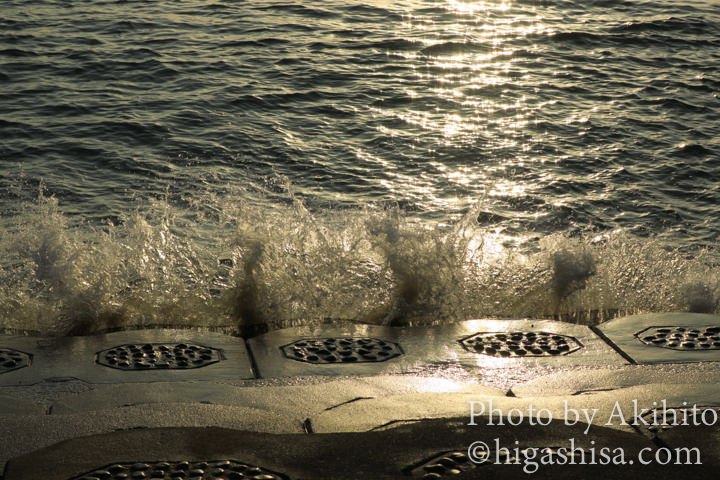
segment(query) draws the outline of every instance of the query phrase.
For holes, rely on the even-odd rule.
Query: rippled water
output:
[[[383,1],[68,1],[6,0],[0,8],[0,204],[2,210],[0,326],[59,334],[141,324],[280,325],[336,317],[382,323],[445,322],[480,316],[558,316],[567,320],[596,321],[623,312],[671,310],[718,311],[720,279],[716,256],[720,200],[720,10],[714,1]]]

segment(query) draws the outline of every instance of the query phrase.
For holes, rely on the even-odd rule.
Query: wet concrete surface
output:
[[[212,333],[203,333],[187,330],[158,329],[118,332],[97,336],[48,338],[0,336],[0,348],[8,348],[28,354],[32,359],[26,367],[0,372],[0,386],[31,385],[53,379],[73,378],[91,383],[129,383],[141,381],[229,381],[254,378],[250,358],[243,339]],[[124,347],[128,365],[127,369],[118,368],[119,364],[112,366],[102,362],[101,354],[119,347]],[[212,362],[203,363],[195,368],[187,354],[189,346],[201,351],[206,347],[213,347],[218,353],[214,355]],[[179,362],[174,365],[161,361],[153,346],[167,348],[168,357],[190,360],[189,367],[178,368]],[[139,367],[132,368],[135,357],[140,358]],[[143,349],[149,346],[149,353]],[[129,350],[132,345],[136,351]]]
[[[637,315],[615,319],[600,325],[597,330],[600,334],[636,363],[668,363],[720,361],[720,316],[705,314],[679,313],[667,313],[665,314],[655,314]]]
[[[664,314],[618,319],[596,328],[533,320],[474,320],[446,326],[409,328],[348,325],[305,327],[272,332],[247,340],[215,333],[161,329],[53,339],[0,335],[0,347],[7,365],[0,372],[0,465],[7,467],[3,480],[107,478],[101,468],[115,463],[118,475],[130,478],[256,478],[230,476],[233,471],[210,473],[170,477],[157,470],[133,471],[131,465],[152,461],[235,461],[260,468],[257,478],[408,478],[510,478],[529,475],[518,465],[458,462],[474,441],[518,442],[526,447],[558,447],[574,438],[578,445],[623,448],[630,457],[643,448],[697,448],[702,455],[702,465],[583,465],[541,465],[534,478],[600,478],[611,472],[614,478],[635,478],[643,473],[665,478],[682,474],[704,479],[720,461],[717,423],[710,412],[720,412],[720,367],[712,347],[716,315]],[[711,343],[698,352],[665,348],[680,335]],[[705,411],[705,421],[680,425],[678,419],[658,425],[657,414],[667,408],[686,419]],[[529,460],[522,448],[503,460]]]
[[[571,368],[581,365],[623,365],[629,363],[587,327],[546,320],[472,320],[456,324],[428,327],[384,327],[365,325],[323,326],[308,326],[275,331],[250,339],[248,343],[252,351],[260,377],[281,377],[309,375],[339,375],[418,374],[457,370],[474,377],[496,370],[533,371],[538,368],[558,369]],[[399,352],[385,359],[370,354],[367,359],[358,354],[352,362],[312,363],[298,360],[286,352],[297,342],[310,343],[318,340],[322,351],[322,340],[341,340],[351,338],[360,338],[377,340],[399,346]],[[545,352],[542,341],[553,342],[553,336],[561,336],[573,344],[572,350],[553,349],[554,345],[548,345]],[[478,334],[492,336],[486,339],[486,348],[478,352],[479,342],[473,341]],[[512,336],[521,332],[535,334],[536,337],[527,336],[514,341]],[[548,339],[535,338],[543,334],[550,334]],[[518,344],[515,350],[503,346]],[[537,354],[529,348],[536,348]]]

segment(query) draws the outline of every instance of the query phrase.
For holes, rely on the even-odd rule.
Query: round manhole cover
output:
[[[0,348],[0,374],[6,373],[15,370],[26,367],[30,364],[31,355],[9,348]]]
[[[230,460],[212,461],[146,462],[113,464],[73,478],[70,480],[118,480],[141,479],[174,480],[287,480],[287,477],[256,466]]]
[[[374,338],[358,337],[342,337],[338,338],[326,338],[302,339],[281,347],[282,352],[287,358],[299,361],[316,364],[348,363],[381,362],[397,357],[403,354],[401,347],[395,343]]]
[[[636,337],[643,343],[652,346],[669,349],[686,351],[709,350],[716,350],[720,349],[720,326],[714,325],[689,327],[677,326],[649,327],[635,334]]]
[[[517,331],[513,332],[483,332],[472,335],[461,340],[461,345],[468,351],[496,357],[541,357],[567,355],[584,347],[575,337],[545,332],[538,332]]]
[[[99,352],[97,362],[102,365],[123,370],[177,369],[189,369],[203,367],[223,360],[220,350],[205,346],[187,343],[148,343],[146,344],[129,344],[121,345]]]

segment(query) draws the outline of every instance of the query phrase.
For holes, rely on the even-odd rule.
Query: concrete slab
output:
[[[432,393],[401,395],[370,399],[361,399],[321,412],[309,419],[313,432],[322,433],[355,431],[359,432],[383,429],[393,425],[410,423],[429,418],[446,418],[464,415],[470,420],[473,415],[493,414],[498,421],[512,424],[508,416],[516,418],[537,417],[590,424],[587,428],[589,432],[599,426],[628,431],[638,430],[651,438],[659,429],[650,428],[658,423],[652,415],[664,407],[673,408],[696,405],[720,407],[720,385],[673,385],[658,384],[632,387],[606,392],[593,392],[583,395],[529,398],[491,397],[469,393]]]
[[[473,320],[459,324],[471,335],[462,337],[461,345],[470,353],[474,364],[484,369],[490,368],[505,367],[502,361],[509,362],[510,366],[523,365],[548,365],[562,367],[597,365],[624,365],[628,363],[586,326],[550,320]],[[510,345],[510,358],[496,355],[505,351],[504,345]],[[526,351],[523,355],[513,352],[512,343],[519,343],[521,348],[515,352]],[[477,334],[486,336],[478,341]],[[494,346],[499,342],[501,344],[499,349]],[[498,350],[495,354],[489,355],[494,350]],[[482,345],[482,353],[478,350]]]
[[[283,386],[237,386],[204,382],[164,382],[141,384],[98,385],[92,391],[66,396],[52,404],[52,413],[58,415],[119,408],[125,406],[164,403],[197,403],[234,406],[245,406],[271,412],[279,412],[296,416],[300,422],[312,414],[361,398],[371,398],[425,392],[473,392],[491,396],[502,396],[503,392],[491,388],[440,379],[406,376],[385,376],[344,379],[334,379],[318,384]]]
[[[94,385],[69,377],[56,377],[28,386],[14,386],[0,387],[0,393],[16,398],[19,401],[27,404],[36,403],[44,406],[47,411],[51,410],[53,402],[60,398],[65,396],[87,392],[93,389]]]
[[[159,329],[109,333],[104,335],[79,337],[41,338],[14,336],[1,336],[0,346],[28,353],[32,358],[31,366],[0,373],[0,386],[21,385],[30,385],[41,382],[46,379],[72,377],[91,383],[114,383],[168,381],[236,381],[240,379],[254,378],[250,359],[243,339],[215,333],[168,329]]]
[[[672,363],[720,361],[720,316],[716,315],[687,313],[664,313],[637,315],[619,318],[602,324],[597,327],[604,336],[626,355],[638,363]]]
[[[310,418],[310,425],[314,433],[364,432],[377,431],[400,425],[416,423],[426,419],[449,418],[465,416],[469,418],[471,401],[489,405],[507,411],[517,406],[528,404],[509,397],[492,397],[475,394],[420,393],[418,394],[397,395],[378,398],[359,398],[352,402],[345,403],[318,413]]]
[[[0,468],[11,457],[24,454],[58,442],[84,436],[127,429],[142,429],[164,427],[207,427],[211,426],[260,432],[281,433],[303,433],[302,417],[279,411],[270,411],[249,407],[178,403],[162,404],[131,405],[129,407],[92,412],[61,415],[0,415],[0,438],[5,439],[0,450]]]
[[[595,391],[611,390],[640,385],[665,383],[670,384],[720,384],[720,363],[707,362],[700,363],[628,365],[623,367],[607,368],[581,368],[566,372],[562,375],[544,375],[522,384],[513,386],[511,390],[512,394],[518,397],[573,395]]]
[[[70,480],[114,464],[118,476],[157,472],[166,467],[141,465],[168,461],[167,476],[173,468],[203,470],[214,478],[228,477],[231,465],[258,466],[261,478],[468,478],[506,478],[528,474],[522,468],[532,462],[524,448],[552,447],[551,457],[572,438],[584,446],[624,447],[633,455],[641,448],[699,446],[705,466],[720,466],[720,435],[704,426],[657,425],[662,411],[685,412],[693,406],[720,414],[720,362],[681,363],[658,361],[632,365],[589,328],[550,321],[514,320],[475,320],[453,325],[405,328],[351,325],[304,327],[274,332],[249,340],[262,379],[255,379],[249,352],[240,338],[182,330],[150,330],[61,339],[0,336],[0,386],[0,449],[0,465],[13,456],[4,480],[40,478]],[[674,314],[657,316],[676,323],[642,325],[634,339],[643,349],[668,350],[671,355],[713,354],[714,316]],[[632,478],[649,474],[666,479],[682,474],[697,478],[716,478],[716,470],[655,464],[615,469],[542,465],[533,477],[546,478]],[[519,465],[470,464],[466,451],[473,442],[497,440],[499,446],[519,449],[502,457]],[[682,333],[685,351],[671,348],[677,332]],[[700,316],[705,323],[699,334],[681,320],[699,326]],[[489,411],[495,410],[495,423],[488,425]],[[228,473],[213,477],[210,469]],[[502,394],[510,386],[515,397]],[[477,414],[471,423],[471,404]],[[498,426],[498,414],[506,419]]]
[[[459,419],[420,422],[381,432],[314,435],[270,435],[211,428],[135,430],[77,439],[52,446],[12,460],[7,467],[5,480],[75,480],[84,474],[111,470],[123,473],[134,466],[135,472],[168,471],[178,467],[178,462],[186,461],[183,472],[203,461],[216,468],[217,461],[224,461],[221,473],[208,472],[201,478],[232,478],[223,469],[230,470],[232,463],[242,463],[265,469],[265,476],[237,478],[342,479],[445,478],[445,474],[458,479],[483,478],[513,478],[528,475],[525,471],[538,467],[537,478],[570,479],[605,479],[609,475],[618,479],[634,479],[641,475],[653,475],[656,479],[675,478],[681,472],[694,478],[706,478],[703,467],[663,465],[639,465],[628,461],[638,457],[641,450],[656,448],[652,443],[635,434],[600,428],[590,435],[584,435],[580,428],[555,422],[541,429],[522,424],[510,429],[489,425],[467,426]],[[426,462],[448,452],[464,452],[480,438],[492,445],[506,446],[525,455],[522,460],[509,464],[483,463],[476,467],[464,460],[462,470],[453,471],[446,466],[442,473]],[[529,449],[568,447],[573,438],[576,455],[581,447],[589,463],[591,449],[614,451],[622,448],[624,465],[545,465],[531,458]]]
[[[288,425],[287,431],[304,431],[305,420],[316,413],[362,398],[371,398],[422,392],[448,391],[481,393],[490,396],[501,396],[503,392],[478,385],[469,385],[444,379],[402,376],[335,378],[319,383],[277,386],[264,385],[243,387],[205,382],[156,382],[141,384],[97,384],[91,385],[75,381],[51,382],[19,387],[2,387],[16,396],[8,412],[25,417],[0,416],[0,434],[11,435],[18,442],[0,442],[0,459],[25,451],[36,448],[37,442],[46,442],[109,429],[134,427],[145,428],[160,425],[184,425],[185,420],[175,420],[171,412],[179,408],[183,411],[193,408],[201,412],[192,425],[201,425],[208,420],[222,426],[232,425],[213,418],[204,407],[216,408],[218,412],[233,412],[244,417],[250,411],[255,422],[246,419],[239,424],[246,430],[273,431],[278,422]],[[38,415],[51,414],[49,419],[28,419],[31,413]],[[32,409],[35,399],[42,404]],[[222,410],[226,406],[237,410]],[[231,422],[238,425],[238,418]],[[263,425],[269,418],[271,423]],[[156,417],[152,412],[160,412]]]
[[[539,369],[565,369],[581,365],[622,365],[628,363],[587,327],[548,320],[472,320],[456,324],[430,327],[386,327],[354,324],[309,326],[278,330],[250,339],[248,343],[256,362],[260,377],[319,375],[374,375],[384,373],[417,373],[431,375],[468,376],[489,375],[491,370],[511,370],[531,377]],[[371,344],[365,355],[352,353],[363,347],[355,341],[368,340]],[[341,341],[346,341],[346,356],[355,358],[346,362],[337,352],[343,348]],[[382,347],[388,349],[385,357],[376,356]],[[495,374],[504,378],[504,372]]]
[[[44,415],[48,413],[48,406],[46,405],[30,401],[26,399],[14,397],[10,395],[5,395],[0,392],[0,417],[10,415]]]
[[[660,433],[681,423],[686,416],[686,412],[690,412],[695,407],[702,409],[720,409],[720,385],[716,384],[703,385],[699,384],[690,385],[682,384],[651,384],[631,387],[610,391],[594,391],[575,396],[570,401],[571,405],[577,404],[576,398],[589,405],[596,404],[606,406],[599,411],[600,418],[608,418],[615,424],[621,422],[623,418],[637,430],[648,437],[653,438]],[[609,402],[615,402],[611,411],[606,410]],[[618,415],[621,411],[622,417]]]
[[[309,420],[312,430],[317,433],[348,432],[362,432],[382,430],[398,425],[414,423],[425,419],[457,417],[464,415],[467,419],[467,423],[471,421],[471,407],[479,417],[485,412],[495,411],[497,421],[509,426],[508,415],[515,417],[540,415],[543,419],[565,419],[565,402],[569,402],[569,407],[579,410],[596,408],[605,413],[595,417],[595,425],[604,425],[614,404],[610,399],[594,399],[590,401],[581,398],[569,399],[554,397],[537,401],[507,397],[490,397],[474,394],[440,394],[426,393],[370,399],[361,399],[320,413]],[[610,425],[615,428],[629,432],[633,431],[632,427],[625,425]]]

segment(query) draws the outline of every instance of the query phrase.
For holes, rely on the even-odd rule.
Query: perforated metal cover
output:
[[[466,471],[476,468],[480,464],[476,464],[470,461],[466,452],[458,451],[453,451],[440,454],[428,460],[412,471],[413,476],[428,480],[454,476]]]
[[[447,478],[452,478],[464,472],[491,464],[516,464],[523,465],[526,459],[537,459],[541,457],[555,457],[561,453],[566,458],[574,457],[578,454],[566,448],[552,446],[547,447],[502,449],[498,452],[490,451],[485,454],[486,461],[476,457],[471,461],[466,451],[453,451],[440,454],[426,461],[411,471],[413,477],[428,480]]]
[[[197,461],[191,462],[185,461],[136,463],[132,464],[128,463],[108,465],[70,480],[117,480],[138,479],[177,480],[287,480],[287,477],[259,467],[231,460],[216,460],[214,461]]]
[[[0,348],[0,374],[6,373],[20,368],[27,367],[30,363],[31,355],[9,348]]]
[[[689,426],[698,426],[706,424],[715,424],[715,418],[720,418],[720,407],[716,406],[689,406],[669,406],[664,409],[653,409],[641,415],[645,423],[639,422],[637,423],[651,434],[656,434],[676,427]],[[711,412],[707,412],[704,419],[702,413],[706,410],[713,410],[717,413],[714,416]]]
[[[223,360],[220,350],[196,344],[180,343],[148,343],[146,344],[130,344],[120,345],[98,353],[97,362],[102,365],[123,370],[175,369],[190,369],[203,367]]]
[[[541,357],[567,355],[584,347],[575,337],[545,332],[521,331],[514,332],[480,332],[463,339],[459,342],[468,351],[496,357]]]
[[[720,326],[716,325],[709,325],[707,326],[688,327],[678,326],[657,326],[649,327],[635,334],[638,339],[645,344],[662,348],[687,351],[700,350],[720,350]]]
[[[343,337],[339,338],[326,338],[302,339],[281,347],[283,354],[288,358],[299,361],[316,364],[349,363],[376,362],[382,362],[403,354],[401,347],[395,343],[374,338],[358,337]]]

